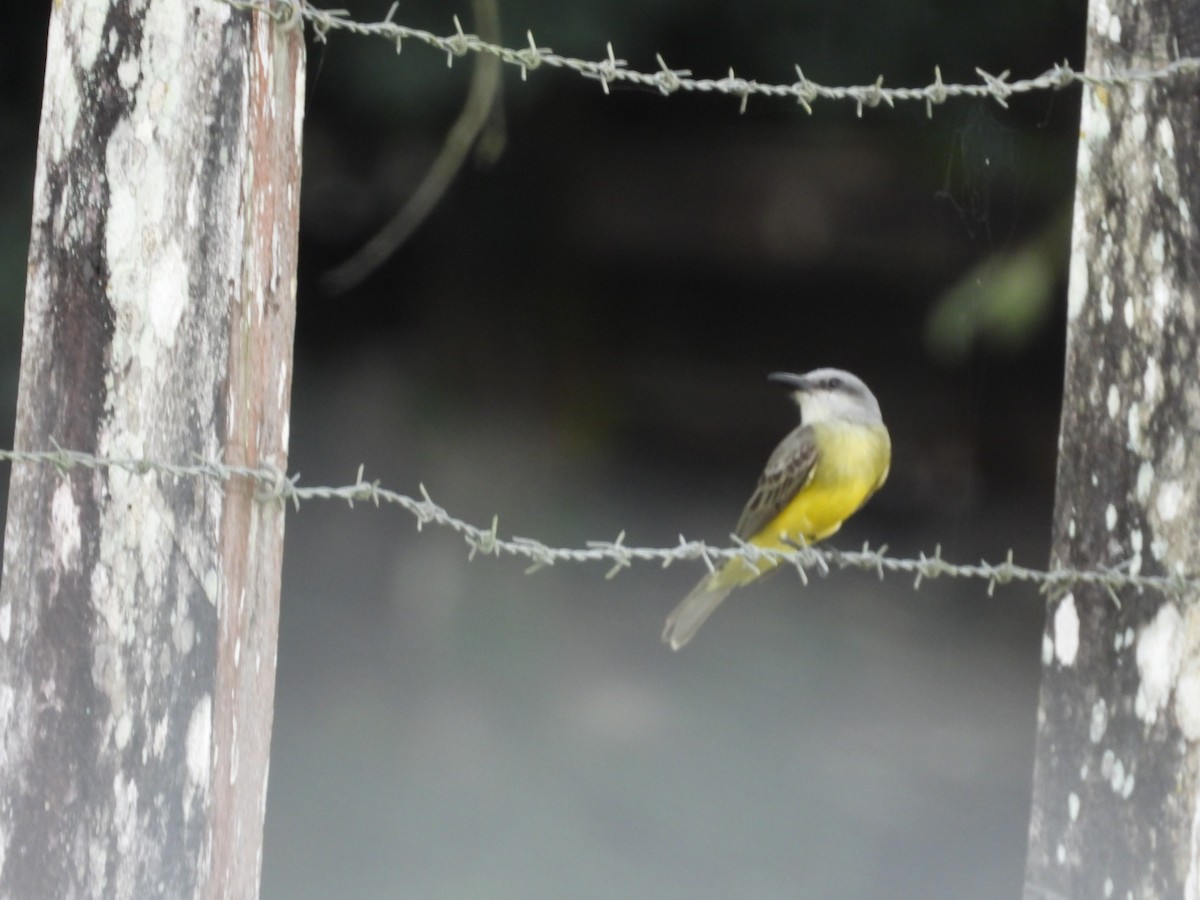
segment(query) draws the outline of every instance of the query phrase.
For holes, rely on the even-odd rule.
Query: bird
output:
[[[891,463],[891,441],[877,399],[861,379],[849,372],[834,368],[820,368],[802,375],[780,372],[769,374],[768,380],[787,386],[799,408],[801,422],[773,450],[734,531],[738,539],[763,549],[788,551],[799,545],[811,545],[834,534],[886,481]],[[667,618],[661,639],[676,651],[686,644],[732,590],[747,584],[779,565],[776,560],[762,559],[752,563],[738,556],[705,575]]]

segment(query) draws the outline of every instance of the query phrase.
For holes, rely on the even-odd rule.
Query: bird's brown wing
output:
[[[740,539],[747,540],[754,536],[782,511],[797,493],[811,481],[816,469],[817,450],[812,427],[801,424],[787,435],[772,453],[754,491],[738,522],[735,533]]]

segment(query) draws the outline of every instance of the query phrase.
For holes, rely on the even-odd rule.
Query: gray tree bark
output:
[[[181,462],[220,457],[231,464],[286,466],[305,57],[302,36],[213,0],[71,0],[52,4],[31,241],[15,446],[22,451],[62,446],[91,453]],[[0,608],[0,895],[7,898],[110,897],[256,897],[273,702],[283,509],[256,499],[255,485],[19,464],[12,470]]]
[[[1123,564],[1144,574],[1200,573],[1200,346],[1198,335],[1200,255],[1200,89],[1192,76],[1163,83],[1083,90],[1070,282],[1068,336],[1052,559],[1055,566],[1093,568]],[[1116,599],[1101,589],[1079,588],[1050,600],[1043,644],[1043,671],[1025,894],[1026,898],[1200,897],[1200,611],[1195,596],[1176,598],[1124,590]],[[1179,55],[1200,55],[1200,5],[1194,0],[1091,0],[1086,70],[1161,66]]]

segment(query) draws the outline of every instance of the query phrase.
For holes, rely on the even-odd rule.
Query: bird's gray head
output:
[[[833,368],[820,368],[802,375],[787,373],[774,373],[768,376],[770,380],[783,384],[791,389],[800,409],[802,422],[809,424],[834,421],[848,421],[869,424],[877,424],[883,422],[877,400],[861,379],[849,372]]]

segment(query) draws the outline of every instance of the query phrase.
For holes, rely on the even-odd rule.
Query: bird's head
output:
[[[768,375],[769,380],[785,385],[790,389],[800,408],[802,423],[813,424],[823,422],[844,421],[874,424],[882,423],[881,412],[876,398],[862,380],[851,373],[836,368],[821,368],[801,375],[779,372]]]

